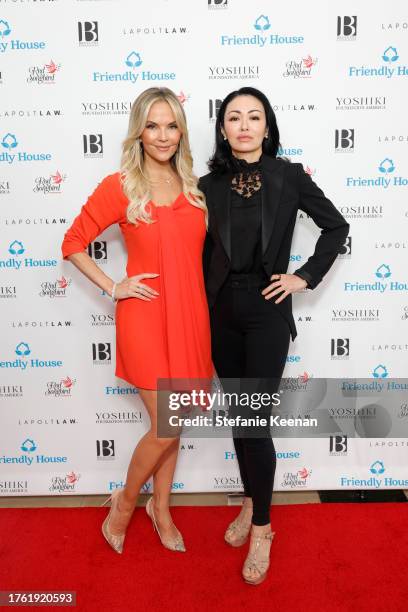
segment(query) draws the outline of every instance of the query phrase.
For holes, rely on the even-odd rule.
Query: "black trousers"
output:
[[[268,380],[268,392],[273,393],[278,391],[289,347],[290,331],[288,323],[272,302],[277,296],[267,301],[260,293],[267,283],[255,275],[234,274],[229,276],[210,312],[213,361],[219,378],[263,378],[263,385]],[[253,525],[264,525],[270,523],[270,509],[276,466],[276,453],[268,425],[257,432],[257,437],[246,435],[233,430],[233,439],[245,496],[253,498]]]

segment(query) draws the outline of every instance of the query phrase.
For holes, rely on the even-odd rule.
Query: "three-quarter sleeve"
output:
[[[63,259],[75,253],[82,252],[87,248],[89,244],[109,226],[120,221],[126,214],[126,206],[127,202],[122,190],[120,182],[120,173],[115,173],[104,178],[89,197],[70,227],[65,233],[61,248]]]

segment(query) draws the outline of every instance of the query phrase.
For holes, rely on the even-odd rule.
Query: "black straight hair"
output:
[[[237,163],[233,155],[229,144],[222,134],[221,129],[224,125],[224,118],[227,105],[234,99],[239,96],[246,95],[255,97],[262,103],[265,113],[268,137],[263,139],[262,148],[262,152],[271,157],[276,158],[280,145],[279,139],[280,137],[275,114],[269,101],[265,94],[256,88],[250,87],[243,87],[228,94],[224,99],[219,109],[215,127],[215,151],[208,163],[209,169],[213,172],[220,174],[237,169]]]

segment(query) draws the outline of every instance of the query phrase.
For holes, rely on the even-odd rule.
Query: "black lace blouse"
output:
[[[260,161],[249,163],[244,160],[237,160],[237,167],[231,182],[231,272],[236,273],[257,273],[262,271],[261,222],[261,196],[262,182]]]
[[[264,273],[262,262],[262,242],[261,233],[262,229],[261,216],[262,179],[261,168],[261,159],[256,162],[250,163],[240,159],[235,159],[236,166],[231,183],[231,273]],[[310,288],[308,281],[304,279],[301,273],[295,272],[293,273],[307,282],[306,286]]]

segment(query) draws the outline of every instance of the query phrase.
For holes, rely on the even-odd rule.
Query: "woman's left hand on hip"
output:
[[[279,298],[275,300],[276,304],[280,303],[290,294],[299,292],[307,287],[307,282],[298,276],[293,274],[273,274],[271,278],[272,283],[265,288],[261,293],[264,295],[266,300],[272,299],[275,295],[281,294]]]

